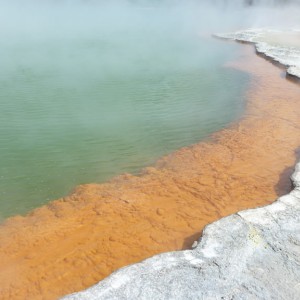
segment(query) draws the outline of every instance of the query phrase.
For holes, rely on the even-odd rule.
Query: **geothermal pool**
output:
[[[102,182],[120,173],[129,172],[137,173],[141,168],[154,162],[157,158],[178,148],[197,142],[237,118],[243,109],[243,94],[248,79],[246,74],[224,67],[224,63],[236,56],[239,45],[221,42],[208,37],[201,37],[188,29],[174,32],[174,25],[162,27],[148,21],[137,25],[133,22],[125,27],[121,24],[108,30],[101,22],[84,28],[79,24],[76,28],[48,25],[40,31],[29,26],[8,29],[9,38],[1,40],[0,99],[1,116],[0,121],[0,210],[2,218],[12,215],[26,212],[53,199],[67,195],[76,185],[93,182]]]

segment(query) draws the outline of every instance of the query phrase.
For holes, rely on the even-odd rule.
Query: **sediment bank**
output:
[[[243,46],[243,51],[237,61],[227,65],[248,72],[253,76],[248,92],[248,101],[244,117],[233,125],[213,135],[210,140],[179,150],[159,160],[155,166],[145,169],[141,176],[123,175],[105,184],[92,184],[77,187],[73,194],[36,210],[24,217],[19,216],[8,219],[0,228],[0,282],[0,299],[55,299],[59,296],[85,288],[97,282],[118,268],[161,252],[189,248],[200,235],[200,231],[206,224],[243,209],[270,203],[279,196],[287,193],[291,190],[290,176],[298,156],[298,149],[300,145],[300,127],[298,122],[300,116],[299,85],[285,80],[283,71],[256,55],[252,46]]]

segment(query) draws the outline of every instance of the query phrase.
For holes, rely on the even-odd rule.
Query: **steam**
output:
[[[209,36],[213,33],[231,31],[253,27],[300,28],[300,7],[298,1],[260,0],[163,0],[114,0],[108,1],[102,0],[30,0],[26,1],[18,0],[0,0],[0,41],[2,49],[19,49],[26,57],[26,52],[32,45],[36,44],[32,58],[36,61],[45,59],[56,51],[57,56],[66,62],[72,48],[76,47],[76,41],[84,40],[92,44],[96,42],[102,42],[104,48],[108,41],[113,52],[107,52],[104,65],[99,65],[104,71],[124,64],[125,70],[128,63],[136,63],[137,58],[142,59],[160,52],[165,44],[176,40],[186,45],[191,42],[190,46],[197,40],[199,35],[205,35]],[[1,56],[0,61],[3,70],[9,63],[9,57]],[[93,57],[88,55],[78,60],[95,59],[96,52]],[[55,42],[57,48],[52,50],[50,41]],[[176,55],[176,51],[185,51],[174,47],[172,53]],[[23,59],[20,55],[20,64]],[[291,3],[284,5],[280,3]]]
[[[0,0],[0,31],[2,43],[4,38],[9,39],[15,36],[19,38],[47,38],[51,37],[74,38],[80,34],[99,36],[116,32],[128,33],[133,30],[145,31],[145,35],[152,30],[156,33],[162,33],[166,31],[175,31],[179,34],[183,32],[209,32],[257,26],[295,27],[300,26],[300,1],[274,0],[180,0],[112,0],[108,1],[102,0],[45,0],[41,1],[37,0],[22,1],[18,0]]]
[[[174,60],[178,61],[188,53],[189,59],[183,63],[188,64],[195,63],[197,47],[193,44],[198,41],[201,24],[197,11],[198,7],[195,2],[183,3],[178,3],[151,1],[77,1],[12,1],[0,1],[0,41],[3,53],[0,59],[2,70],[7,75],[16,73],[15,66],[25,71],[42,66],[49,66],[49,72],[61,76],[64,83],[77,77],[82,77],[82,85],[85,80],[85,74],[96,73],[99,80],[105,77],[113,76],[117,73],[127,77],[133,72],[140,72],[143,68],[159,70],[160,68],[169,66],[171,71]],[[167,62],[160,63],[160,59],[165,59],[160,54],[171,47],[172,49]],[[147,61],[155,61],[158,63],[149,65]],[[15,55],[10,56],[12,50]]]

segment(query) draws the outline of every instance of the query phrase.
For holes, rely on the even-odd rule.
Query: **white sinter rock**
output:
[[[192,250],[172,252],[158,255],[136,264],[120,269],[107,278],[87,290],[64,297],[65,300],[122,299],[206,299],[250,299],[280,299],[285,300],[300,299],[300,162],[292,177],[295,188],[291,193],[280,198],[272,204],[261,208],[245,210],[220,220],[209,225],[204,229],[203,234],[196,247]]]
[[[300,78],[300,32],[297,30],[293,30],[285,32],[276,30],[268,29],[247,29],[249,30],[239,31],[234,33],[218,34],[214,35],[218,37],[235,40],[237,41],[254,43],[256,47],[257,52],[261,53],[287,67],[287,74]]]

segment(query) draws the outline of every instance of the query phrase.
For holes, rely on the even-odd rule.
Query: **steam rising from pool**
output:
[[[138,172],[142,167],[152,163],[159,157],[178,148],[198,141],[212,132],[221,128],[240,115],[243,105],[242,91],[246,88],[247,76],[222,67],[224,63],[234,57],[239,46],[212,40],[209,36],[212,31],[231,31],[239,26],[248,25],[252,22],[263,23],[259,18],[253,19],[254,9],[247,10],[242,6],[224,8],[221,4],[215,7],[195,1],[181,1],[173,2],[145,1],[137,3],[126,1],[27,1],[0,1],[0,107],[2,115],[0,121],[0,209],[2,216],[21,213],[67,193],[77,184],[103,181],[123,172]]]

